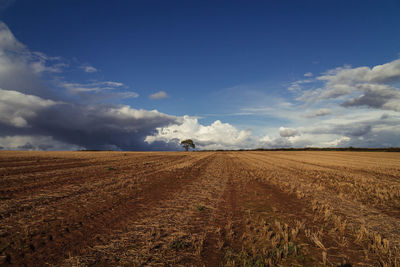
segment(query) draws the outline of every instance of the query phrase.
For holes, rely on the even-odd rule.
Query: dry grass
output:
[[[349,263],[355,266],[400,266],[400,153],[360,152],[246,152],[204,153],[60,152],[5,152],[0,152],[0,264],[9,265],[37,264],[64,265],[158,265],[295,266],[334,266]]]

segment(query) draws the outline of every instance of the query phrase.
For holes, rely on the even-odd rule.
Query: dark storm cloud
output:
[[[0,121],[3,124],[1,128],[0,136],[10,136],[14,135],[23,136],[27,135],[46,136],[50,136],[56,140],[68,144],[73,144],[88,149],[151,149],[151,146],[147,145],[143,141],[147,135],[153,134],[156,127],[166,126],[172,123],[179,123],[179,118],[161,113],[155,110],[139,110],[126,106],[95,105],[89,106],[45,100],[41,98],[13,91],[1,90],[0,105],[1,114]],[[24,143],[20,148],[27,148]],[[35,144],[29,144],[30,149]]]
[[[145,137],[154,133],[156,128],[180,123],[180,119],[154,110],[135,109],[128,106],[104,104],[84,104],[93,102],[90,98],[98,99],[100,95],[109,94],[117,98],[126,98],[139,97],[135,92],[121,92],[120,88],[127,88],[124,84],[113,81],[95,81],[83,84],[64,81],[58,81],[58,89],[45,82],[49,75],[61,73],[68,66],[60,57],[50,57],[42,53],[30,51],[27,47],[18,41],[6,25],[0,21],[0,144],[6,148],[23,149],[74,149],[78,148],[95,149],[142,149],[146,150],[161,149],[172,149],[171,144],[156,142],[151,145],[144,142]],[[73,96],[79,96],[84,93],[85,98]]]
[[[105,149],[109,148],[118,149],[146,149],[151,148],[143,142],[146,136],[152,134],[155,128],[165,126],[171,123],[178,123],[178,118],[164,114],[157,111],[137,110],[131,108],[127,106],[118,107],[102,106],[98,105],[94,106],[80,106],[72,104],[60,104],[52,107],[43,112],[31,122],[38,130],[40,134],[54,136],[61,141],[74,144],[91,149]]]

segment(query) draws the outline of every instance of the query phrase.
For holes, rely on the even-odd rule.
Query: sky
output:
[[[62,0],[58,1],[0,0],[0,149],[13,150],[68,150],[91,149],[124,150],[180,150],[179,142],[190,137],[199,149],[240,149],[298,147],[400,147],[400,4],[399,0],[271,1],[200,0],[180,1],[94,1]]]

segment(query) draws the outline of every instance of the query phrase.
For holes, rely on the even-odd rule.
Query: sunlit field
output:
[[[118,265],[267,266],[400,266],[400,153],[378,152],[139,152],[21,152],[1,151],[0,156],[0,253],[1,265]]]

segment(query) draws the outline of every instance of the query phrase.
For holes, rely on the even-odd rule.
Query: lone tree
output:
[[[187,140],[181,141],[180,145],[181,145],[186,149],[184,150],[188,151],[190,147],[194,149],[195,147],[195,146],[194,142],[190,139],[185,139]]]

